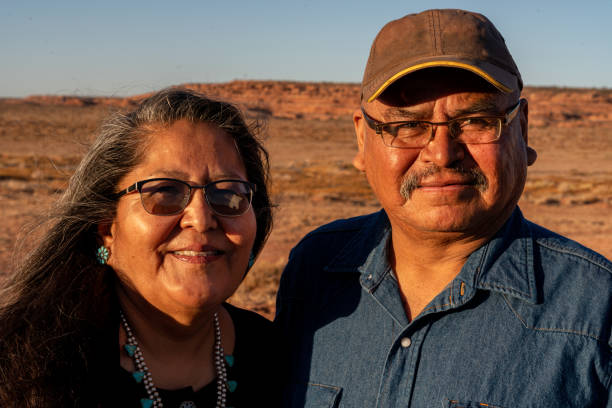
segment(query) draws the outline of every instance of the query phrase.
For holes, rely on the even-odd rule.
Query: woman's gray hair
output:
[[[97,233],[98,225],[112,222],[116,213],[118,182],[142,161],[149,140],[147,136],[157,129],[170,126],[179,119],[196,123],[205,122],[220,128],[233,138],[244,163],[248,180],[257,185],[252,204],[257,218],[257,232],[252,252],[256,256],[261,250],[269,234],[272,224],[271,202],[268,193],[268,155],[255,133],[257,126],[248,125],[240,111],[231,104],[211,99],[194,91],[170,87],[145,98],[132,112],[112,114],[104,123],[97,137],[77,168],[57,205],[41,243],[13,276],[9,277],[8,284],[0,295],[0,405],[15,397],[26,406],[33,406],[48,398],[73,398],[78,394],[83,375],[87,368],[87,347],[77,343],[85,341],[84,327],[98,328],[105,325],[112,309],[114,275],[108,266],[97,264],[95,250],[101,243]],[[61,385],[55,384],[58,378],[70,378]]]

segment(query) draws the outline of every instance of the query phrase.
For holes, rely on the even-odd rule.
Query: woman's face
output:
[[[202,189],[194,189],[190,201],[182,213],[170,216],[151,215],[143,208],[138,191],[124,195],[118,201],[116,217],[110,226],[99,227],[105,245],[111,251],[108,263],[118,275],[122,292],[134,300],[143,299],[155,308],[170,315],[178,313],[197,313],[207,307],[215,307],[232,295],[239,285],[245,273],[256,232],[256,220],[252,207],[242,216],[230,218],[217,215],[211,211],[204,197]],[[161,177],[173,178],[199,185],[222,179],[238,179],[247,181],[246,171],[231,136],[212,124],[179,121],[168,127],[153,131],[148,142],[143,162],[124,177],[118,185],[123,190],[137,181]]]

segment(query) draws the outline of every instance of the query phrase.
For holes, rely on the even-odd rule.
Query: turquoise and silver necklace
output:
[[[163,404],[157,388],[154,384],[152,376],[146,364],[141,350],[123,312],[120,310],[120,315],[121,323],[126,333],[127,339],[124,349],[128,355],[133,359],[136,369],[132,374],[135,381],[144,385],[148,398],[144,398],[140,400],[141,408],[162,408]],[[229,355],[225,356],[221,341],[221,333],[218,313],[215,313],[213,318],[215,335],[214,352],[214,363],[216,376],[217,390],[217,395],[216,408],[225,408],[227,400],[227,393],[235,391],[237,384],[235,381],[228,381],[225,363],[232,367],[234,362],[233,356]],[[183,401],[178,408],[197,408],[193,401]]]

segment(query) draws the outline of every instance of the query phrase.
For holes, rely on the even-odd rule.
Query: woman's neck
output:
[[[215,341],[214,314],[218,313],[221,330],[222,344],[227,353],[233,352],[235,335],[233,323],[227,311],[220,305],[213,310],[204,310],[192,319],[188,325],[177,322],[172,316],[163,313],[149,304],[134,301],[120,291],[118,294],[120,306],[138,343],[146,363],[157,387],[167,389],[176,389],[190,386],[197,390],[211,382],[215,377],[213,350]],[[119,339],[121,350],[120,366],[131,372],[135,370],[133,361],[123,348],[128,336],[121,327]]]

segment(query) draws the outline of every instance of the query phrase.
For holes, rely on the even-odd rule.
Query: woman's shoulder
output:
[[[240,327],[235,330],[239,330],[244,327],[248,327],[259,328],[265,330],[273,330],[273,323],[263,316],[253,311],[241,308],[228,303],[224,303],[223,306],[229,313],[235,325]]]
[[[242,355],[249,359],[269,358],[269,355],[275,353],[279,343],[279,338],[276,327],[273,323],[264,317],[252,311],[244,309],[225,303],[224,306],[229,313],[234,324],[236,341],[234,353],[238,355]]]
[[[284,377],[281,370],[282,366],[279,360],[279,338],[276,334],[276,329],[272,322],[257,313],[225,303],[224,306],[229,313],[234,323],[236,335],[236,340],[234,352],[235,362],[228,373],[228,379],[237,382],[238,386],[234,401],[236,406],[260,406],[275,407],[279,406],[280,386]]]

